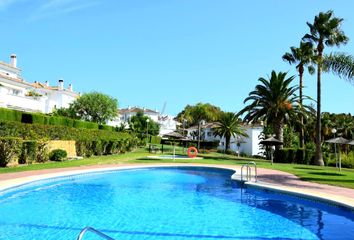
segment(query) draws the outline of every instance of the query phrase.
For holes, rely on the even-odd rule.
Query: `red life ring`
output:
[[[193,158],[197,157],[198,153],[198,152],[197,148],[193,147],[189,147],[187,150],[187,155],[188,153],[189,158]]]

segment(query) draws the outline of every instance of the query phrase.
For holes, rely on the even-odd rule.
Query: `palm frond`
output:
[[[350,55],[343,53],[332,53],[324,56],[324,59],[323,64],[326,69],[336,75],[343,79],[345,79],[354,84],[354,57]]]

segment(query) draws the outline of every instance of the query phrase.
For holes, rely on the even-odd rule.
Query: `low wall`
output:
[[[48,148],[49,152],[55,149],[61,149],[66,151],[68,155],[69,158],[78,156],[76,154],[76,150],[75,141],[73,140],[53,140],[48,142]]]

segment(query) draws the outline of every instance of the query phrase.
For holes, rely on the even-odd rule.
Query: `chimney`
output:
[[[70,85],[69,83],[68,90],[72,92],[73,91],[73,87],[71,83]]]
[[[17,58],[15,54],[11,54],[10,59],[10,65],[15,68],[17,68]]]
[[[59,79],[58,84],[58,90],[64,90],[64,80],[63,79]]]
[[[44,85],[48,87],[49,86],[49,82],[47,81],[45,81]]]

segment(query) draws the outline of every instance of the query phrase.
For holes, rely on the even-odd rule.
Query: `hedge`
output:
[[[15,159],[18,155],[20,151],[22,143],[22,141],[20,138],[8,137],[4,137],[0,138],[0,167],[6,167],[8,163]]]
[[[311,150],[299,148],[298,149],[294,148],[285,148],[277,150],[274,153],[274,162],[283,163],[287,163],[306,164],[313,164],[314,158],[314,152]]]
[[[27,140],[22,142],[21,153],[18,160],[19,163],[22,164],[32,163],[36,161],[37,151],[37,141],[33,140]]]
[[[9,121],[25,123],[32,124],[55,125],[78,128],[83,129],[99,129],[114,131],[115,129],[114,127],[103,125],[100,126],[96,123],[72,119],[70,118],[58,116],[51,116],[40,113],[35,113],[23,112],[15,110],[3,108],[0,108],[0,121]]]
[[[130,139],[135,138],[135,136],[129,133],[125,132],[120,132],[100,130],[90,129],[79,129],[56,125],[27,124],[15,122],[9,122],[0,122],[0,137],[18,137],[27,140],[47,139],[50,140],[107,140],[107,141],[111,140]]]
[[[0,108],[0,120],[3,121],[12,121],[21,122],[22,114],[22,112],[14,110],[2,108]]]

